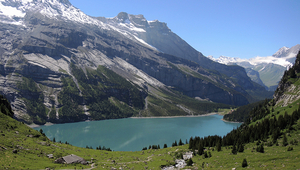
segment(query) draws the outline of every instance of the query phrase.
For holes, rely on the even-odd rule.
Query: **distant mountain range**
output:
[[[15,113],[15,118],[30,123],[43,124],[47,121],[54,122],[70,122],[86,120],[96,120],[128,117],[133,116],[165,116],[201,114],[216,110],[220,107],[229,107],[228,105],[243,105],[272,96],[264,88],[250,79],[243,68],[239,66],[229,66],[210,60],[192,47],[169,29],[166,23],[156,21],[147,21],[143,15],[133,15],[122,12],[113,18],[95,17],[88,16],[74,6],[67,0],[0,0],[0,91],[10,102]]]
[[[278,51],[271,56],[263,57],[258,57],[247,59],[236,58],[221,56],[218,58],[214,58],[211,56],[207,56],[212,60],[223,64],[230,65],[237,65],[241,66],[245,68],[249,77],[255,82],[266,87],[269,91],[275,91],[281,78],[283,75],[285,70],[289,69],[295,62],[296,56],[300,49],[300,45],[298,44],[290,48],[286,47],[281,47]]]

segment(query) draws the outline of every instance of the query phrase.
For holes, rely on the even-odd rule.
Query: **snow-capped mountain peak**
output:
[[[280,48],[277,52],[272,55],[274,57],[278,58],[287,53],[287,52],[290,48],[283,46],[285,47]]]
[[[65,19],[63,20],[68,20],[85,24],[91,24],[96,25],[101,27],[105,27],[102,22],[89,16],[85,14],[80,10],[76,8],[67,0],[0,0],[0,12],[1,22],[8,24],[21,25],[25,26],[23,22],[25,16],[28,12],[32,12],[36,13],[37,12],[45,16],[53,19],[60,18]]]
[[[213,56],[209,56],[208,58],[210,58],[212,60],[222,64],[228,65],[232,63],[236,63],[246,61],[246,60],[238,58],[229,57],[225,56],[221,56],[218,58],[213,58]]]

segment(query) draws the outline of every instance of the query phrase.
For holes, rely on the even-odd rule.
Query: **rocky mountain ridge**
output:
[[[274,101],[276,105],[282,106],[286,106],[300,99],[300,88],[299,84],[300,64],[300,51],[299,51],[296,57],[295,63],[287,72],[286,70],[275,92],[274,97]]]
[[[243,105],[270,95],[259,85],[251,81],[242,67],[236,66],[228,66],[214,62],[195,50],[168,28],[165,23],[157,21],[148,21],[141,15],[130,15],[126,13],[120,13],[116,18],[99,18],[87,16],[67,1],[49,0],[1,0],[0,27],[0,84],[1,88],[0,93],[6,96],[11,103],[15,113],[16,118],[28,122],[44,123],[46,119],[58,121],[63,117],[65,122],[70,122],[92,118],[97,119],[118,118],[134,114],[142,116],[164,115],[166,116],[174,114],[185,115],[210,111],[215,108],[214,104],[209,102],[202,106],[204,101],[208,101],[233,105]],[[6,8],[13,9],[18,15],[7,13]],[[143,102],[137,105],[134,104],[137,98]],[[179,50],[176,55],[172,55],[173,49]],[[167,106],[173,109],[160,109]],[[201,101],[192,98],[203,99]]]
[[[228,65],[238,65],[246,68],[247,74],[254,81],[272,91],[275,91],[277,86],[283,75],[285,70],[286,70],[293,66],[297,54],[300,49],[300,45],[298,44],[290,48],[286,47],[281,47],[278,51],[271,56],[263,57],[258,57],[247,59],[236,58],[221,56],[218,58],[214,58],[210,56],[207,57],[217,62]]]

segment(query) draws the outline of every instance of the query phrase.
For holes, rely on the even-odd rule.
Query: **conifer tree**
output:
[[[174,143],[172,143],[172,147],[177,146],[178,146],[177,143],[176,139]]]
[[[193,164],[193,162],[191,158],[187,160],[187,166],[192,166]]]
[[[263,144],[262,144],[258,146],[256,150],[258,152],[264,153],[264,149]]]
[[[192,149],[194,146],[193,140],[194,141],[193,137],[191,137],[189,141],[189,149]]]
[[[181,139],[180,140],[178,145],[180,146],[184,144],[183,143]]]
[[[277,128],[274,129],[272,135],[272,142],[275,143],[276,143],[277,140],[280,134],[280,130],[278,126]]]
[[[208,158],[208,154],[207,151],[204,151],[203,155],[201,156],[204,158]]]
[[[248,166],[246,158],[245,158],[242,163],[242,166],[243,168]]]
[[[244,152],[244,145],[240,143],[238,146],[238,152]]]
[[[283,146],[287,146],[288,144],[287,138],[285,133],[283,136]]]
[[[200,143],[198,149],[198,155],[202,155],[204,150],[204,148],[202,144],[203,143]]]
[[[212,157],[212,156],[211,152],[208,152],[208,157]]]
[[[221,144],[220,139],[217,143],[216,148],[218,152],[221,151]]]
[[[235,154],[237,154],[237,150],[235,144],[234,144],[232,149],[232,153]]]

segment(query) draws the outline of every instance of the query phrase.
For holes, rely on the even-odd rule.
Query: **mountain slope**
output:
[[[149,106],[155,106],[157,111],[162,107],[149,102],[147,96],[154,96],[171,106],[181,115],[187,115],[212,111],[218,108],[218,104],[210,103],[209,107],[213,105],[208,111],[202,104],[203,100],[232,105],[243,105],[261,98],[266,98],[269,94],[259,85],[251,81],[242,67],[236,66],[228,66],[214,62],[204,57],[198,57],[200,53],[196,51],[189,60],[160,51],[160,47],[155,47],[147,41],[142,39],[142,32],[155,39],[154,35],[158,30],[169,31],[169,40],[177,44],[168,44],[172,50],[177,46],[185,54],[191,47],[167,28],[165,24],[157,21],[153,22],[145,20],[142,16],[137,16],[121,13],[113,19],[95,18],[86,15],[71,5],[69,1],[47,0],[43,1],[39,0],[33,1],[9,0],[11,1],[1,1],[1,16],[0,35],[1,39],[0,52],[0,83],[1,89],[0,93],[5,95],[12,104],[16,118],[28,123],[33,122],[43,124],[47,120],[58,122],[69,122],[90,119],[94,120],[142,115],[154,116],[152,112],[148,112]],[[182,94],[190,101],[197,103],[204,107],[200,108],[178,100]],[[16,13],[7,13],[6,8],[13,9]],[[158,96],[157,91],[161,91],[168,94]],[[97,111],[103,113],[100,117],[93,114]],[[159,112],[159,115],[170,115],[169,112]],[[166,46],[165,41],[155,45]],[[101,100],[92,96],[100,96]],[[202,98],[202,102],[194,98]],[[111,115],[104,114],[113,111]],[[178,39],[178,42],[173,39],[174,37]],[[169,100],[167,96],[173,96]],[[68,104],[68,100],[73,102]],[[148,89],[157,89],[152,91]]]

